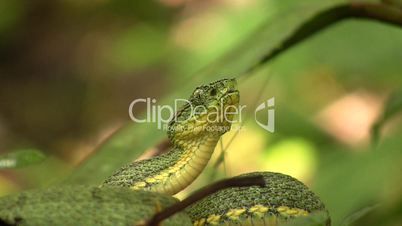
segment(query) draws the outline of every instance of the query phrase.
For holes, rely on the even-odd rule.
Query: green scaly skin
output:
[[[0,225],[37,226],[131,226],[140,224],[146,219],[151,218],[158,208],[164,209],[178,201],[175,198],[165,195],[153,192],[145,191],[139,191],[133,192],[131,189],[119,187],[109,188],[101,188],[93,186],[67,186],[65,187],[54,187],[46,189],[27,191],[14,195],[5,197],[0,199]],[[166,220],[163,225],[175,226],[179,225],[188,226],[192,224],[189,218],[185,213],[179,213],[174,216]]]
[[[210,157],[220,136],[230,129],[231,123],[218,116],[221,120],[216,120],[210,123],[205,120],[206,113],[199,112],[192,114],[193,107],[204,106],[208,113],[215,112],[219,115],[225,107],[238,104],[239,96],[235,79],[224,79],[197,88],[189,99],[189,103],[184,105],[177,113],[177,117],[170,122],[168,134],[173,147],[168,153],[151,159],[132,163],[122,168],[109,178],[99,187],[78,186],[64,187],[56,187],[43,190],[34,190],[4,197],[0,199],[0,225],[48,226],[81,225],[86,226],[131,225],[148,219],[155,212],[175,202],[175,199],[165,194],[173,194],[181,190],[193,181],[204,168]],[[145,181],[145,186],[141,188],[134,188],[135,183],[140,182],[159,174],[180,162],[185,156],[188,160],[186,163],[157,183],[149,183]],[[163,223],[163,225],[192,225],[189,217],[184,213],[179,215]],[[207,128],[221,128],[211,132]],[[157,192],[150,192],[139,190],[148,190]]]
[[[172,195],[182,190],[195,180],[197,176],[201,173],[209,160],[221,135],[230,130],[231,122],[233,115],[228,114],[224,115],[224,111],[230,111],[229,106],[237,107],[239,100],[239,94],[237,87],[236,80],[232,79],[224,79],[205,85],[197,87],[189,99],[189,103],[185,104],[177,113],[175,118],[169,123],[168,134],[173,147],[168,153],[146,160],[135,162],[123,167],[105,181],[103,186],[115,186],[130,187],[136,190],[143,189]]]
[[[185,104],[177,114],[177,118],[170,122],[168,134],[173,147],[169,152],[163,155],[130,164],[122,168],[109,178],[99,187],[82,186],[56,187],[47,189],[28,191],[0,198],[0,225],[49,226],[58,226],[81,225],[85,226],[128,225],[141,225],[156,212],[178,201],[169,196],[183,189],[199,175],[207,163],[220,136],[230,129],[231,122],[223,120],[218,120],[213,123],[205,122],[205,114],[196,114],[190,117],[192,109],[189,104]],[[267,184],[265,188],[252,187],[223,190],[206,198],[190,207],[185,211],[189,214],[180,213],[165,221],[161,225],[180,225],[187,226],[192,224],[197,225],[220,224],[231,224],[276,226],[289,219],[301,215],[307,215],[315,211],[325,211],[324,205],[307,187],[297,180],[285,175],[275,173],[261,172],[265,179]],[[239,96],[235,80],[231,79],[226,79],[198,87],[189,99],[192,106],[206,106],[208,113],[214,112],[221,113],[219,109],[238,104]],[[216,118],[223,119],[218,113]],[[216,128],[211,132],[208,128]]]
[[[238,188],[230,188],[219,191],[196,203],[186,209],[186,211],[196,226],[200,225],[258,225],[273,226],[282,225],[292,218],[303,216],[307,216],[314,212],[324,211],[328,219],[320,225],[330,225],[330,219],[324,205],[320,199],[301,182],[287,175],[270,172],[254,172],[239,176],[244,177],[256,175],[263,175],[266,185],[265,187],[258,187],[258,186]]]

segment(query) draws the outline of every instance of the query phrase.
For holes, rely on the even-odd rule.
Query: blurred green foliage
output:
[[[41,152],[37,150],[33,149],[27,149],[23,150],[15,150],[7,154],[1,155],[0,158],[0,169],[9,168],[17,168],[24,167],[28,166],[32,164],[37,164],[41,162],[45,159],[45,155]]]
[[[402,90],[399,89],[390,94],[390,95],[385,103],[382,114],[381,115],[377,121],[373,124],[371,132],[371,137],[373,144],[377,144],[380,138],[380,136],[381,130],[385,123],[400,112],[402,111]]]

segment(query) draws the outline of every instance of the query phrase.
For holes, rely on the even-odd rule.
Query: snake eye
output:
[[[199,98],[200,97],[204,94],[204,90],[202,89],[196,89],[193,94],[195,97]]]
[[[217,94],[217,90],[215,89],[211,89],[210,91],[210,95],[213,96],[215,96]]]

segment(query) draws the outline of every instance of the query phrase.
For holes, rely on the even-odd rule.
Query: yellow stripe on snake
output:
[[[197,87],[184,106],[183,105],[169,124],[168,131],[168,136],[173,147],[169,152],[146,160],[134,162],[123,167],[107,178],[101,186],[76,186],[56,187],[39,190],[28,191],[6,197],[0,199],[0,225],[38,225],[42,226],[73,225],[134,225],[142,224],[155,213],[173,204],[176,200],[170,196],[182,190],[194,181],[206,166],[220,137],[230,129],[235,109],[239,102],[239,93],[235,79],[224,79],[208,84]],[[265,172],[260,172],[239,176],[244,177],[256,175],[263,175],[267,187],[252,186],[237,188],[230,188],[219,191],[192,205],[182,212],[163,222],[163,225],[257,225],[275,226],[287,222],[291,219],[307,216],[316,211],[326,212],[325,207],[318,197],[299,181],[289,176],[277,173]],[[321,225],[329,224],[329,216]]]

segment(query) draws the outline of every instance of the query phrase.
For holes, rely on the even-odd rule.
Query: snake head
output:
[[[222,79],[206,85],[202,85],[196,88],[186,103],[181,108],[170,122],[168,135],[172,138],[190,138],[194,136],[203,136],[207,135],[214,136],[220,136],[229,130],[236,114],[239,114],[238,104],[239,102],[239,92],[237,88],[237,83],[235,79]]]

